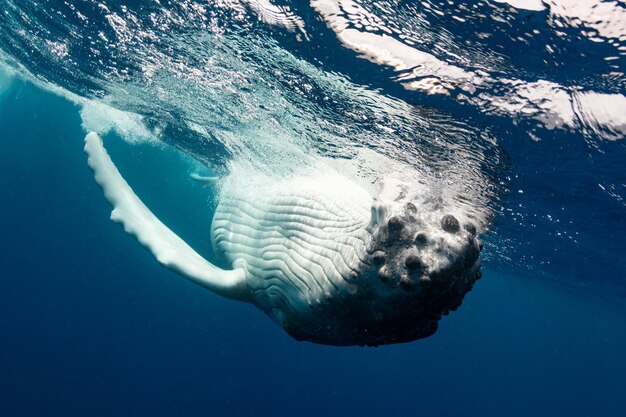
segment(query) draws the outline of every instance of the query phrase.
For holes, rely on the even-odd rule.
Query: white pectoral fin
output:
[[[248,301],[250,296],[246,284],[244,269],[224,270],[213,265],[197,253],[178,236],[161,222],[143,203],[124,179],[110,158],[99,136],[92,132],[85,137],[85,151],[88,155],[88,164],[95,174],[96,181],[102,188],[106,198],[114,208],[111,214],[111,220],[122,224],[126,232],[136,237],[141,244],[150,250],[160,263],[199,284],[225,297],[244,301]]]
[[[204,185],[205,186],[212,186],[216,185],[219,180],[219,177],[213,177],[203,176],[196,173],[191,173],[190,177],[199,183]]]

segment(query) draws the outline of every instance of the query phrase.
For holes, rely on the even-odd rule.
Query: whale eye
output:
[[[448,214],[442,217],[441,226],[443,230],[449,233],[455,233],[459,231],[460,229],[460,225],[457,219],[452,215]]]

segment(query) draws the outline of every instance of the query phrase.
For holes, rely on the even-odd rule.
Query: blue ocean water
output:
[[[433,2],[355,2],[377,14],[381,27],[400,28],[396,38],[464,71],[463,75],[439,63],[414,64],[412,79],[427,83],[407,88],[399,78],[408,71],[381,63],[375,52],[363,60],[331,27],[334,21],[307,2],[218,2],[213,6],[197,2],[38,2],[1,0],[0,174],[2,249],[0,256],[0,415],[369,415],[399,413],[410,415],[526,415],[619,416],[626,407],[625,229],[624,108],[624,4],[598,1],[599,15],[554,1],[527,2],[528,10],[497,2],[460,3],[455,6]],[[207,241],[215,195],[188,178],[200,161],[217,173],[240,155],[276,165],[276,154],[306,142],[305,151],[350,159],[356,143],[395,157],[447,167],[449,173],[476,185],[476,201],[492,208],[481,279],[456,313],[444,318],[436,335],[417,342],[373,348],[336,348],[294,341],[254,307],[225,300],[158,266],[150,254],[109,220],[110,210],[87,165],[82,146],[87,130],[100,130],[118,167],[151,209],[204,256],[212,257]],[[248,134],[262,139],[240,142]]]

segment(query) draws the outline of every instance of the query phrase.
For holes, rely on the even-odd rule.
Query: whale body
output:
[[[149,249],[160,263],[199,284],[225,297],[253,303],[296,339],[332,345],[376,345],[405,342],[430,336],[436,332],[441,317],[456,309],[481,275],[479,254],[482,249],[475,225],[463,217],[462,213],[446,213],[442,205],[425,198],[409,198],[406,189],[395,183],[376,197],[354,182],[335,172],[268,181],[254,180],[244,182],[223,178],[211,229],[211,241],[215,254],[232,267],[223,270],[203,258],[156,218],[134,193],[111,161],[98,134],[90,133],[85,140],[89,163],[108,200],[114,207],[111,217]]]

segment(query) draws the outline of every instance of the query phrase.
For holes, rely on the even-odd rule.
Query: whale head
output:
[[[371,239],[365,255],[356,271],[346,278],[346,290],[341,290],[315,307],[311,325],[303,326],[302,320],[293,326],[282,324],[294,338],[332,345],[360,345],[374,346],[412,341],[434,335],[441,318],[460,306],[465,296],[481,276],[479,256],[483,246],[478,236],[477,226],[460,211],[428,198],[413,201],[375,199],[371,209],[371,220],[368,227]],[[323,323],[316,321],[320,317],[324,317]]]
[[[430,336],[436,332],[440,318],[460,306],[464,297],[481,276],[479,255],[484,246],[477,236],[477,229],[474,223],[462,217],[428,205],[406,202],[402,204],[376,201],[372,208],[372,221],[370,225],[373,239],[365,259],[362,263],[359,276],[361,293],[360,305],[366,308],[354,308],[352,319],[359,323],[359,330],[353,333],[359,345],[372,345],[405,342]]]
[[[339,291],[335,297],[322,304],[323,317],[332,318],[305,335],[290,331],[296,338],[336,345],[364,345],[373,346],[411,341],[434,335],[441,318],[460,306],[465,296],[481,276],[479,256],[483,246],[479,238],[481,224],[459,206],[430,191],[412,195],[408,192],[385,198],[373,198],[368,230],[371,237],[364,257],[352,275],[346,278],[346,291]]]
[[[299,302],[286,302],[287,296],[269,297],[273,302],[268,312],[293,338],[331,345],[351,345],[374,346],[412,341],[434,335],[441,318],[460,306],[465,296],[481,276],[479,255],[484,246],[479,238],[484,224],[472,209],[447,196],[445,187],[437,189],[400,184],[390,192],[382,192],[375,196],[369,196],[369,205],[364,207],[363,218],[366,235],[364,252],[358,256],[358,262],[342,275],[342,279],[335,280],[333,288],[322,296]],[[301,296],[284,291],[294,299],[299,300]],[[350,259],[347,251],[340,259]]]
[[[370,225],[373,239],[366,258],[362,263],[359,277],[364,299],[360,301],[367,309],[354,308],[356,314],[352,318],[359,322],[361,331],[354,332],[354,336],[361,339],[358,344],[373,345],[404,342],[430,336],[436,332],[441,317],[458,308],[466,295],[481,276],[479,255],[484,246],[477,236],[477,229],[474,223],[462,217],[428,205],[409,202],[402,203],[377,201],[372,207],[372,221]]]

